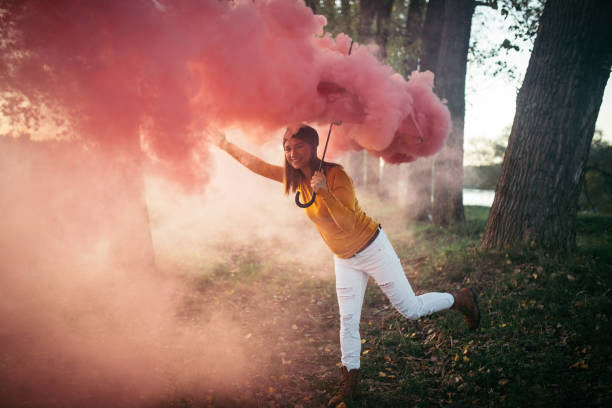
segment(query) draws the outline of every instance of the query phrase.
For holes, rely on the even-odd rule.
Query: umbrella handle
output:
[[[300,207],[301,208],[307,208],[311,206],[314,202],[316,197],[316,192],[313,192],[312,197],[310,201],[306,203],[301,203],[300,200],[300,191],[296,192],[295,201],[296,205]]]
[[[321,161],[319,165],[318,171],[321,171],[325,156],[331,132],[333,125],[339,126],[343,122],[338,120],[336,121],[331,121],[330,125],[325,146],[323,154]],[[299,198],[301,193],[298,191],[296,192],[295,201],[296,205],[302,208],[307,208],[311,206],[314,202],[316,197],[316,192],[313,191],[312,197],[310,201],[306,203],[301,203]],[[353,40],[352,40],[349,48],[348,55],[350,55],[352,50],[353,44]]]

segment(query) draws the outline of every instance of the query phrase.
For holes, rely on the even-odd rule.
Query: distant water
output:
[[[463,204],[466,205],[484,206],[491,207],[494,198],[495,192],[494,190],[468,189],[466,187],[463,191]]]

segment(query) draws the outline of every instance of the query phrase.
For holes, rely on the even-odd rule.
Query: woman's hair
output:
[[[285,144],[291,137],[295,137],[305,142],[311,146],[312,156],[309,162],[309,166],[314,170],[318,169],[321,161],[317,156],[317,149],[319,142],[319,137],[317,131],[312,127],[305,125],[301,125],[297,131],[288,128],[283,137],[283,149]],[[295,169],[287,160],[285,155],[284,168],[284,188],[285,194],[289,194],[289,192],[295,192],[299,186],[305,179],[304,175],[299,169]],[[341,165],[335,163],[323,162],[322,171],[325,173],[328,168]]]

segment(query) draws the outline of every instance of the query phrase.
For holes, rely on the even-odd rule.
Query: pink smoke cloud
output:
[[[10,47],[26,49],[28,53],[5,53],[5,64],[10,67],[9,90],[21,92],[33,100],[40,98],[64,117],[69,117],[75,133],[104,146],[140,153],[139,145],[166,174],[186,185],[204,184],[208,177],[208,152],[201,145],[205,126],[241,128],[260,144],[278,136],[273,131],[293,123],[306,122],[321,126],[333,120],[342,120],[345,126],[335,131],[331,146],[332,153],[364,149],[393,163],[411,161],[434,153],[442,146],[450,128],[449,111],[432,91],[433,73],[414,73],[407,81],[376,59],[368,47],[356,44],[348,56],[351,39],[343,33],[334,38],[324,32],[326,18],[314,14],[301,0],[273,0],[226,2],[214,0],[143,1],[131,2],[117,1],[36,0],[13,6],[9,11],[17,39]]]

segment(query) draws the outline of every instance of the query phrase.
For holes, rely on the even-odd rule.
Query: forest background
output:
[[[465,97],[464,173],[463,186],[467,188],[494,190],[501,172],[501,166],[515,111],[516,95],[524,77],[537,30],[538,19],[544,5],[542,1],[484,1],[479,3],[481,7],[476,7],[473,16],[467,65]],[[379,57],[407,78],[411,71],[422,69],[420,62],[424,52],[425,12],[427,5],[425,1],[348,1],[307,1],[308,5],[318,13],[326,16],[328,20],[327,30],[335,34],[343,32],[358,40],[378,47]],[[579,205],[582,210],[608,213],[612,212],[610,178],[612,161],[610,144],[612,140],[612,92],[608,86],[604,95],[581,188]],[[405,164],[401,174],[406,177],[411,164]]]
[[[142,19],[159,17],[165,2],[0,0],[0,90],[3,96],[0,147],[0,289],[0,405],[15,407],[91,406],[221,407],[244,406],[323,406],[337,387],[338,321],[332,258],[310,223],[275,184],[249,173],[205,140],[200,155],[203,191],[187,193],[155,172],[181,176],[182,149],[183,134],[172,134],[165,146],[173,158],[144,157],[140,126],[124,97],[132,92],[148,96],[138,108],[160,114],[182,104],[180,99],[156,98],[158,92],[175,89],[174,76],[150,70],[137,90],[112,71],[117,65],[128,72],[140,49],[122,60],[123,34],[140,34]],[[600,104],[610,70],[612,8],[609,1],[448,0],[378,1],[306,1],[314,12],[326,16],[330,33],[346,32],[361,43],[378,46],[378,57],[406,77],[414,67],[436,72],[435,92],[446,99],[454,121],[447,152],[400,167],[384,165],[363,151],[341,159],[355,180],[361,205],[383,225],[416,292],[451,291],[470,285],[479,291],[483,317],[480,330],[468,333],[458,313],[442,313],[413,322],[402,319],[375,285],[368,285],[362,320],[363,395],[354,406],[491,406],[610,406],[611,245],[609,133],[603,124],[597,133],[595,120],[609,118],[609,105]],[[468,134],[477,121],[470,112],[491,116],[468,99],[473,91],[492,88],[484,103],[496,106],[498,90],[478,78],[498,78],[511,88],[507,118],[517,116],[507,131],[507,119],[494,121],[500,128],[478,134],[476,147]],[[87,117],[87,131],[62,139],[46,134],[44,114],[56,107],[62,115],[58,125],[82,120],[92,106],[102,117]],[[465,184],[497,190],[493,207],[463,206],[462,191]],[[179,15],[184,5],[228,5],[211,0],[202,2],[172,2]],[[245,141],[246,148],[278,160],[278,142],[270,155]],[[239,3],[248,8],[258,2],[229,2],[229,15]],[[525,52],[523,65],[512,63],[517,52]],[[74,100],[85,89],[94,98]],[[169,42],[171,54],[184,41]]]

